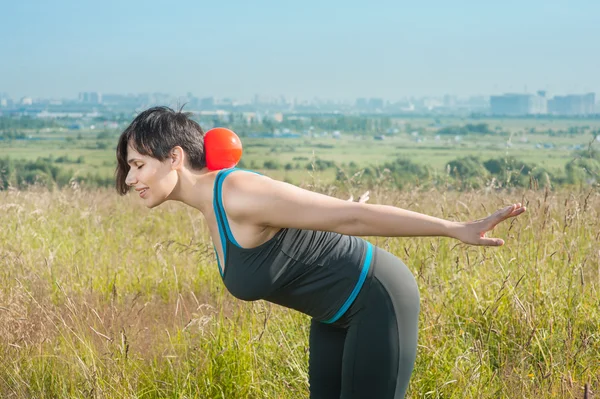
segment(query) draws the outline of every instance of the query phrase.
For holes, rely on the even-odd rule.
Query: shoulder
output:
[[[224,171],[222,173],[226,174],[226,178],[222,180],[223,191],[230,195],[250,193],[256,190],[257,185],[262,186],[277,181],[269,177],[254,171],[242,169],[234,169],[230,170]]]
[[[235,218],[242,217],[250,212],[251,213],[261,207],[261,204],[265,202],[265,197],[276,194],[277,186],[278,181],[269,177],[253,171],[241,169],[235,169],[228,171],[221,172],[227,174],[221,183],[221,196],[223,203],[228,215]]]

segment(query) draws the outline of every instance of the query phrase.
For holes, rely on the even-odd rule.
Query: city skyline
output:
[[[433,0],[425,4],[402,4],[390,1],[364,3],[352,1],[285,3],[227,1],[202,4],[185,0],[170,8],[154,1],[119,2],[112,0],[97,5],[65,0],[58,4],[39,1],[12,2],[2,9],[8,17],[0,28],[0,52],[4,59],[0,67],[0,92],[7,92],[11,97],[74,98],[81,90],[114,93],[166,92],[181,95],[191,92],[198,96],[232,97],[250,99],[257,93],[272,96],[284,95],[303,99],[315,97],[348,100],[363,97],[379,97],[394,100],[409,96],[416,97],[454,95],[462,97],[543,91],[558,94],[600,92],[600,55],[592,33],[600,10],[600,2],[577,0],[571,2],[534,0],[524,3],[513,0],[497,5],[465,0],[451,3]]]
[[[0,86],[0,95],[15,100],[26,98],[50,100],[70,100],[77,99],[82,92],[96,92],[101,94],[131,96],[159,94],[175,98],[183,98],[191,94],[196,98],[234,99],[245,102],[252,102],[258,96],[265,98],[279,98],[294,99],[300,101],[308,101],[319,100],[339,102],[353,102],[361,98],[379,98],[393,102],[430,98],[435,99],[441,99],[448,96],[453,98],[464,99],[483,97],[488,98],[494,96],[509,94],[527,94],[534,95],[540,91],[545,91],[551,96],[559,96],[575,94],[600,93],[600,90],[580,90],[554,91],[541,87],[522,85],[512,84],[508,86],[513,90],[498,90],[490,92],[481,92],[469,93],[441,92],[432,94],[400,93],[388,96],[371,93],[362,93],[357,95],[342,97],[327,93],[299,95],[282,92],[273,93],[264,91],[252,93],[247,95],[232,95],[225,93],[214,92],[200,93],[189,90],[182,92],[177,92],[151,89],[138,91],[127,90],[119,91],[109,91],[94,89],[74,89],[73,93],[62,95],[39,95],[22,90],[17,91],[18,95],[14,95],[7,89],[7,85]],[[581,85],[585,87],[592,85]]]
[[[175,99],[212,99],[218,102],[223,101],[233,101],[242,103],[294,101],[299,102],[326,101],[340,103],[354,103],[358,101],[374,99],[392,103],[408,101],[433,99],[437,100],[450,99],[467,100],[484,98],[489,100],[493,97],[509,95],[521,96],[525,95],[536,96],[542,91],[547,98],[576,95],[597,94],[593,91],[587,92],[560,92],[554,93],[543,90],[509,91],[494,93],[482,93],[474,95],[458,95],[451,93],[447,93],[440,95],[406,95],[401,97],[389,98],[372,95],[364,95],[352,98],[336,98],[324,96],[313,96],[309,98],[301,98],[281,93],[277,95],[268,95],[261,93],[255,93],[248,98],[210,94],[201,95],[196,93],[189,92],[182,94],[156,91],[134,92],[103,92],[99,90],[92,90],[88,91],[78,91],[74,96],[68,97],[51,96],[47,97],[27,95],[18,97],[12,96],[6,92],[0,91],[0,99],[9,99],[16,102],[24,100],[36,100],[44,102],[59,101],[73,101],[90,102],[83,97],[90,95],[98,96],[100,100],[95,102],[101,103],[104,96],[138,97],[145,96]]]
[[[508,93],[486,97],[472,97],[461,99],[454,96],[414,98],[401,101],[392,101],[378,97],[363,97],[348,101],[339,101],[325,100],[299,101],[293,98],[256,96],[250,101],[244,101],[232,98],[197,97],[190,93],[183,97],[174,97],[164,93],[144,93],[124,95],[110,93],[104,94],[97,92],[80,92],[77,99],[34,99],[27,97],[15,101],[0,92],[0,116],[5,112],[11,115],[28,114],[32,113],[38,117],[54,117],[75,112],[92,112],[92,114],[139,109],[159,105],[164,105],[174,108],[185,107],[196,112],[287,112],[315,112],[327,111],[337,113],[416,113],[428,112],[459,115],[471,112],[490,115],[519,116],[526,115],[591,116],[600,114],[600,104],[596,103],[596,93],[574,93],[552,96],[545,91],[539,91],[534,94]]]

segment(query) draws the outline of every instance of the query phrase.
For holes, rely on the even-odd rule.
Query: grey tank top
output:
[[[231,294],[239,299],[249,301],[261,299],[302,312],[324,323],[332,323],[338,320],[350,306],[358,294],[367,276],[373,260],[373,249],[372,244],[361,238],[329,232],[287,228],[282,229],[266,242],[254,248],[242,248],[232,235],[222,202],[221,189],[224,180],[230,173],[242,169],[233,168],[220,170],[215,180],[213,204],[223,250],[224,272],[217,255],[219,271],[226,287]]]

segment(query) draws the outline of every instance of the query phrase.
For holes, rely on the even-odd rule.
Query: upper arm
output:
[[[233,173],[223,182],[224,205],[229,216],[240,222],[282,228],[292,228],[338,232],[342,234],[348,234],[348,227],[355,222],[357,214],[365,204],[350,202],[300,188],[294,185],[251,173]]]

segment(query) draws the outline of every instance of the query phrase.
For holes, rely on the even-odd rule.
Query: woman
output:
[[[486,237],[485,233],[503,220],[523,213],[526,209],[519,204],[511,205],[481,220],[465,223],[453,222],[389,206],[350,202],[309,191],[251,172],[233,168],[219,171],[210,171],[206,168],[202,128],[185,114],[162,106],[143,111],[121,135],[117,149],[116,183],[118,192],[124,196],[133,186],[147,207],[153,208],[169,200],[180,201],[199,210],[205,218],[215,246],[219,271],[228,290],[241,300],[265,300],[300,311],[312,317],[310,336],[309,377],[311,398],[401,398],[405,396],[416,355],[418,324],[419,296],[416,282],[409,270],[398,258],[358,237],[365,236],[447,236],[475,245],[501,246],[504,240]]]

